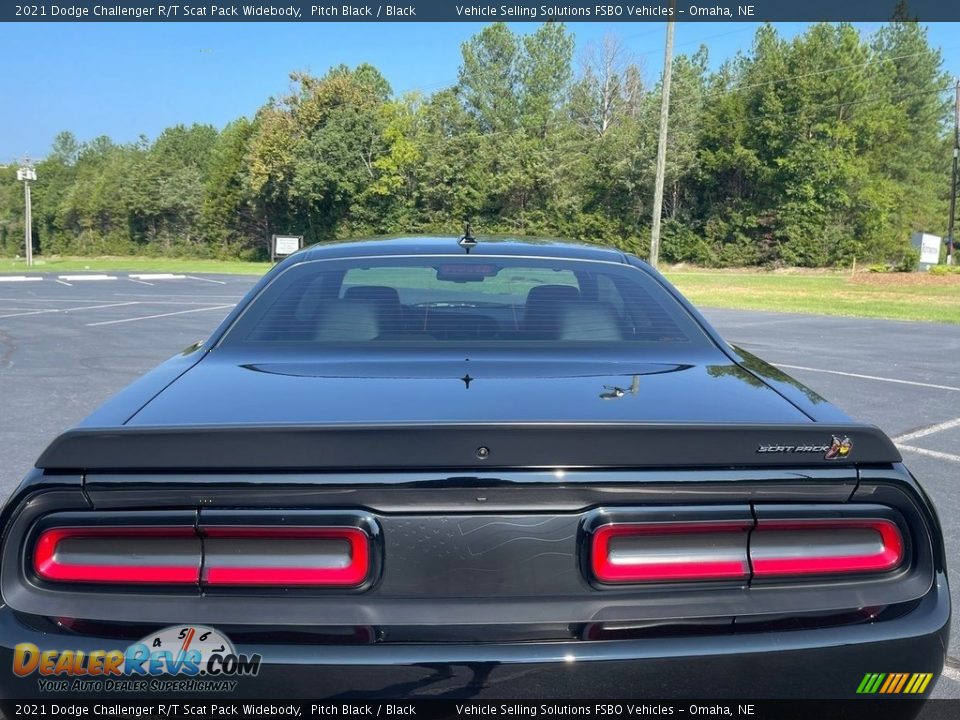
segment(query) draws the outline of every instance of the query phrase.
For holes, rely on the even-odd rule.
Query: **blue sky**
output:
[[[0,25],[0,96],[4,112],[0,112],[0,164],[27,154],[36,159],[45,155],[56,132],[69,128],[83,141],[105,134],[120,142],[134,141],[142,133],[151,139],[171,124],[201,122],[220,126],[241,115],[251,115],[270,97],[288,90],[290,70],[307,70],[320,75],[333,64],[370,62],[381,70],[397,92],[419,89],[429,93],[456,81],[460,44],[481,28],[482,23],[330,23],[9,23]],[[609,33],[619,36],[632,54],[643,63],[648,81],[655,81],[661,69],[664,26],[659,23],[569,23],[579,49]],[[676,23],[676,52],[694,52],[701,42],[709,46],[712,66],[750,45],[756,23]],[[931,43],[942,48],[948,72],[960,76],[960,23],[930,24]],[[789,37],[803,30],[805,24],[784,22],[777,27]],[[519,33],[533,31],[535,24],[514,24]],[[875,30],[878,24],[860,24],[864,32]]]

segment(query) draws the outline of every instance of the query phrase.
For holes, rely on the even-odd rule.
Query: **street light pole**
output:
[[[661,226],[661,222],[665,169],[671,82],[674,29],[674,22],[672,18],[667,21],[664,63],[661,90],[661,102],[658,144],[656,160],[656,172],[652,216],[651,239],[649,262],[656,269],[659,261]],[[671,0],[671,9],[675,8],[675,0]]]
[[[947,254],[946,261],[947,265],[953,265],[955,261],[954,257],[956,244],[954,234],[956,214],[956,204],[958,192],[958,162],[960,162],[960,79],[957,79],[955,87],[955,118],[952,175],[947,236]]]
[[[18,169],[17,176],[18,181],[24,181],[24,187],[25,209],[24,219],[25,255],[28,267],[33,267],[32,226],[32,206],[30,182],[35,181],[37,177],[35,170],[29,162],[29,160],[25,158],[22,166]]]

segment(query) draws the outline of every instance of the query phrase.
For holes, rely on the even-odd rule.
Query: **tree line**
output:
[[[588,48],[575,60],[573,35],[564,24],[546,23],[530,34],[517,34],[504,24],[488,25],[463,44],[457,82],[445,89],[396,95],[377,68],[334,66],[323,77],[294,72],[289,93],[266,102],[252,118],[241,117],[221,129],[199,124],[167,128],[155,139],[122,144],[103,136],[81,144],[70,131],[58,134],[49,153],[36,167],[32,234],[40,254],[134,254],[263,259],[272,233],[304,234],[307,242],[392,233],[458,233],[468,220],[477,233],[562,237],[602,243],[647,255],[661,87],[646,83],[642,66],[614,36]],[[706,47],[674,58],[661,259],[720,266],[772,264],[825,267],[852,261],[903,262],[912,230],[944,233],[951,160],[951,82],[922,25],[897,20],[866,36],[849,24],[817,24],[788,41],[771,24],[759,27],[750,46],[710,71]],[[0,254],[23,253],[23,189],[11,164],[0,170]]]

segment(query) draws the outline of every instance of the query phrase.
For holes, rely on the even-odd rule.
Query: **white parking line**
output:
[[[139,273],[141,274],[130,274],[129,278],[140,280],[153,280],[176,279],[183,279],[187,276],[178,274],[166,273],[159,273],[145,274]]]
[[[145,293],[116,293],[110,298],[87,298],[72,300],[61,297],[57,299],[37,298],[18,298],[0,297],[0,302],[7,302],[19,304],[24,303],[55,303],[62,304],[67,302],[100,303],[114,302],[120,297],[130,297],[139,298],[136,302],[149,305],[178,305],[182,306],[220,304],[224,304],[222,298],[226,297],[234,301],[239,301],[240,297],[226,296],[212,296],[215,300],[199,301],[151,299],[152,295]],[[200,298],[205,296],[184,296]],[[178,297],[164,295],[161,297]]]
[[[226,282],[212,279],[193,276],[186,276],[187,278],[200,281],[224,285],[228,284]]]
[[[937,459],[960,463],[960,455],[956,455],[903,444],[897,443],[896,446],[898,449]]]
[[[960,392],[960,387],[928,383],[876,376],[824,369],[793,365],[774,363],[777,367],[788,369],[839,375],[849,377],[914,386],[951,391]]]
[[[44,278],[37,276],[4,276],[0,275],[0,282],[23,282],[40,281]]]
[[[60,280],[71,281],[91,281],[112,280],[116,280],[117,276],[111,276],[103,274],[94,274],[92,275],[62,275],[58,276]]]
[[[960,417],[952,420],[947,421],[928,426],[906,434],[893,438],[893,442],[904,442],[954,428],[960,426]]]
[[[128,277],[127,280],[134,283],[142,284],[150,286],[154,286],[156,284],[140,280],[134,279],[132,277]]]
[[[137,321],[154,319],[179,315],[197,312],[228,309],[234,307],[234,305],[217,305],[219,306],[204,307],[166,313],[115,320],[87,323],[86,326],[91,327],[118,324]]]
[[[65,281],[59,279],[55,279],[56,283],[70,287],[74,287],[73,286],[72,284]]]
[[[0,319],[4,318],[8,318],[40,314],[49,313],[55,313],[60,311],[56,309],[36,309],[38,310],[33,310],[8,314],[0,315]]]
[[[142,304],[137,301],[128,301],[124,302],[119,302],[103,304],[74,306],[75,307],[61,308],[31,309],[8,314],[0,315],[0,318],[5,318],[45,314],[51,314],[62,313],[66,314],[81,311]]]
[[[116,307],[141,304],[136,301],[126,301],[124,302],[82,306],[78,307],[63,309],[62,312],[69,313],[78,311]]]
[[[212,293],[190,294],[170,293],[164,292],[161,297],[170,299],[175,298],[184,298],[205,299],[221,302],[226,299],[234,301],[239,301],[244,295],[234,293],[226,294]],[[152,293],[143,291],[134,293],[122,292],[117,292],[113,294],[117,296],[131,296],[140,298],[155,297],[156,295]]]

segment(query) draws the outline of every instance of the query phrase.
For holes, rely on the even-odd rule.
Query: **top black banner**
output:
[[[62,2],[2,3],[0,21],[57,22],[314,22],[444,22],[469,21],[546,22],[552,20],[570,22],[660,22],[667,20],[705,22],[814,21],[859,21],[884,22],[894,19],[918,20],[924,22],[960,21],[960,2],[952,0],[754,0],[707,2],[618,2],[614,0],[578,0],[563,2],[532,0],[509,0],[505,2],[471,2],[467,0],[399,0],[395,3],[280,0],[238,2],[175,4],[150,0],[107,0],[100,2],[85,0],[66,0]]]

